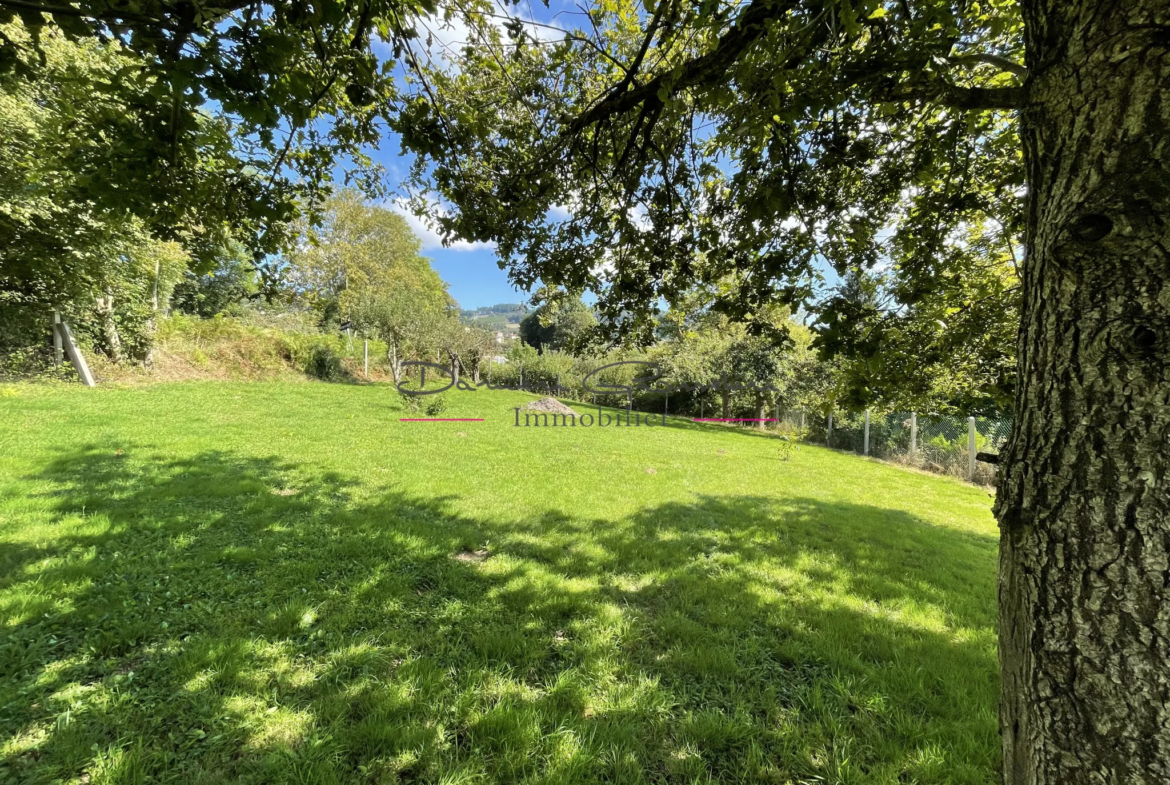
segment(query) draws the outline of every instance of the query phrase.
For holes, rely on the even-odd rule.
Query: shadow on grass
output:
[[[97,449],[61,457],[34,478],[50,495],[58,537],[36,546],[5,545],[0,557],[0,781],[45,782],[86,776],[88,782],[695,782],[992,782],[996,762],[993,540],[940,527],[901,512],[808,499],[708,498],[650,508],[626,520],[576,520],[557,513],[500,524],[455,515],[453,499],[418,499],[391,492],[369,500],[357,480],[273,460],[242,459],[222,451],[165,463],[140,459],[145,448],[118,457]]]

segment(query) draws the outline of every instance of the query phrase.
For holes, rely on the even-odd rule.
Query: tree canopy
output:
[[[314,307],[323,326],[335,327],[346,321],[359,331],[381,337],[388,345],[392,370],[396,380],[401,362],[409,353],[434,347],[436,336],[446,333],[446,322],[457,323],[456,305],[446,290],[446,284],[420,253],[420,243],[403,217],[388,209],[367,203],[359,191],[344,188],[324,203],[320,221],[301,220],[299,240],[286,258],[283,276],[294,297]]]
[[[864,350],[867,357],[902,353],[937,366],[957,343],[976,337],[982,346],[966,354],[978,383],[963,393],[1004,403],[1011,393],[1010,346],[992,326],[1011,319],[1016,300],[1015,249],[1020,246],[1023,170],[1012,110],[1021,100],[1022,25],[1016,4],[1002,0],[974,6],[944,2],[906,4],[755,0],[745,6],[677,0],[642,5],[623,0],[590,6],[587,31],[577,30],[550,44],[520,32],[502,33],[483,12],[468,14],[478,46],[465,49],[454,65],[418,66],[419,101],[405,104],[395,126],[419,156],[414,181],[455,205],[441,223],[452,236],[495,242],[515,281],[597,292],[599,312],[620,336],[648,343],[660,304],[674,304],[696,285],[723,286],[712,307],[751,324],[768,302],[825,315],[821,345],[828,351]],[[884,307],[860,313],[832,295],[833,278],[880,265],[888,271]],[[905,381],[905,370],[896,363],[868,374],[856,397],[875,396],[880,385]]]
[[[597,320],[592,311],[579,297],[565,296],[564,292],[554,293],[543,289],[534,296],[533,302],[537,305],[519,322],[519,336],[524,342],[542,352],[547,349],[575,353],[583,352],[594,336]]]
[[[412,45],[414,17],[434,10],[433,2],[257,2],[238,0],[210,4],[188,0],[145,0],[131,3],[88,0],[72,4],[25,0],[0,3],[0,77],[4,91],[26,109],[6,108],[8,128],[20,142],[11,154],[35,160],[23,182],[45,200],[68,205],[42,211],[97,233],[114,218],[139,220],[154,237],[182,242],[206,268],[229,239],[243,243],[255,261],[286,248],[292,237],[291,225],[302,210],[311,214],[329,192],[338,171],[375,196],[384,185],[367,152],[381,139],[379,123],[394,107],[394,60]],[[64,241],[59,237],[36,238],[28,229],[36,215],[22,219],[26,232],[17,239],[26,265],[51,257]],[[61,234],[76,246],[86,240],[62,225]],[[394,56],[381,59],[373,49],[384,41]]]

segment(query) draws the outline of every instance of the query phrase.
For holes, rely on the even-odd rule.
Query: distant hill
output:
[[[504,303],[467,310],[461,310],[461,319],[466,323],[494,330],[505,330],[514,331],[518,329],[518,324],[527,313],[527,309],[525,305],[518,303]]]

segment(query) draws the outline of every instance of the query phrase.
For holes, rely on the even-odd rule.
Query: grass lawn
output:
[[[664,428],[514,428],[512,409],[532,396],[489,390],[453,394],[444,417],[484,417],[485,423],[405,423],[397,395],[388,386],[309,383],[186,383],[122,389],[20,386],[0,387],[0,782],[353,783],[993,783],[998,759],[995,618],[996,531],[986,490],[807,445],[782,461],[776,440],[747,431],[679,422]]]

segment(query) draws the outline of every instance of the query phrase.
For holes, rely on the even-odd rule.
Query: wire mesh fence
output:
[[[986,456],[999,454],[1011,433],[1011,418],[968,417],[919,414],[907,411],[883,413],[872,412],[836,413],[832,418],[811,412],[785,411],[778,418],[777,429],[797,432],[798,437],[809,442],[825,444],[833,448],[913,466],[937,473],[959,477],[989,486],[995,482],[995,465],[985,460],[972,460],[982,453]]]

